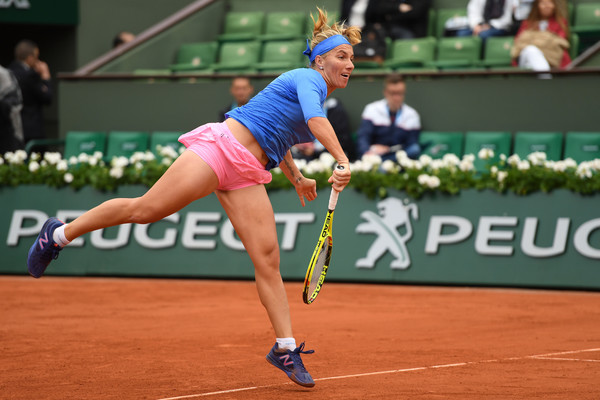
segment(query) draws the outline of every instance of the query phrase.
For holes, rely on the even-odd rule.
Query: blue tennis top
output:
[[[311,142],[315,140],[307,125],[308,120],[314,117],[326,117],[322,107],[327,95],[327,85],[319,72],[309,68],[300,68],[283,73],[255,96],[245,105],[234,109],[225,114],[246,126],[254,136],[270,160],[265,168],[269,170],[279,165],[287,152],[294,145],[300,143]]]

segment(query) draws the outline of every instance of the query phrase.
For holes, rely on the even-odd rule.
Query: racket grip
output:
[[[338,199],[339,193],[341,193],[337,191],[332,188],[330,196],[329,201],[328,209],[332,211],[335,209]]]

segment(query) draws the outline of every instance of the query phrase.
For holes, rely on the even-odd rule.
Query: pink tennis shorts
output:
[[[200,157],[213,169],[219,180],[218,190],[229,191],[259,184],[265,184],[270,182],[272,178],[271,173],[264,168],[252,153],[247,150],[233,135],[225,123],[211,123],[203,125],[179,137],[179,141]]]

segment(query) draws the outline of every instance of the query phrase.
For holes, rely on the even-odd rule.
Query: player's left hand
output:
[[[295,188],[298,195],[301,203],[304,208],[305,204],[305,197],[309,201],[313,201],[317,197],[316,186],[316,181],[313,179],[309,179],[305,177],[301,177],[298,182],[295,183]]]

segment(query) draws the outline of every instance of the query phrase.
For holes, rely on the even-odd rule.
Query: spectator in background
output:
[[[11,72],[0,65],[0,155],[13,150],[23,149],[24,145],[21,117],[22,99],[21,94],[17,80]]]
[[[429,10],[432,4],[432,0],[380,0],[379,10],[382,14],[379,19],[383,20],[387,34],[392,40],[418,38],[427,36],[429,19]]]
[[[420,116],[416,110],[404,103],[406,91],[406,85],[402,76],[398,74],[392,74],[385,78],[384,87],[384,99],[373,102],[367,105],[363,111],[361,123],[357,133],[357,156],[361,157],[366,154],[373,154],[381,156],[384,161],[390,159],[395,161],[395,153],[399,150],[404,150],[410,158],[418,158],[420,154],[419,137],[421,130]]]
[[[22,95],[23,103],[23,107],[21,111],[21,116],[25,143],[34,139],[41,139],[45,138],[44,127],[43,106],[51,103],[52,97],[52,92],[50,86],[50,81],[51,75],[47,64],[39,59],[39,48],[34,42],[27,40],[22,40],[17,45],[15,49],[15,60],[10,64],[9,68],[15,76],[19,84]]]
[[[513,0],[513,21],[510,34],[513,36],[516,34],[522,22],[527,19],[531,10],[532,6],[534,0]]]
[[[508,35],[512,25],[513,0],[470,0],[467,7],[468,21],[469,27],[457,31],[456,36],[478,36],[485,41],[488,37]]]
[[[219,112],[219,119],[221,123],[226,120],[225,114],[230,111],[238,107],[246,104],[252,97],[254,93],[254,88],[249,78],[245,77],[235,77],[231,82],[230,93],[233,98],[233,102]]]
[[[571,59],[568,51],[569,45],[567,38],[570,34],[564,9],[558,5],[556,0],[535,0],[528,18],[522,23],[515,39],[514,46],[511,52],[513,59],[513,65],[538,71],[548,71],[551,67],[558,68],[564,68],[571,63]]]
[[[342,0],[341,19],[346,25],[359,27],[362,31],[361,43],[354,46],[354,58],[355,62],[370,61],[381,63],[385,60],[386,54],[386,38],[387,34],[384,27],[382,18],[383,14],[381,7],[381,0]]]
[[[350,127],[349,117],[342,103],[337,98],[329,98],[324,102],[323,109],[336,134],[342,148],[350,161],[355,161],[355,148]],[[308,161],[317,158],[322,152],[326,151],[325,147],[317,140],[313,142],[298,144],[291,148],[294,159],[303,159]]]
[[[135,35],[133,33],[125,31],[122,31],[117,34],[113,40],[112,47],[115,48],[121,46],[121,45],[132,41],[135,39]]]

